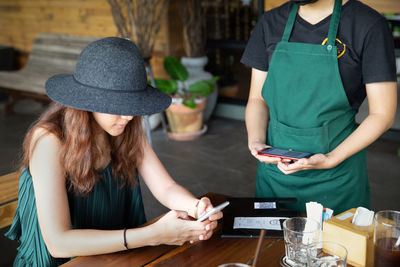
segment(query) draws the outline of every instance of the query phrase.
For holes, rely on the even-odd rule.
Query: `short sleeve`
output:
[[[252,32],[247,44],[244,52],[241,59],[241,63],[242,63],[252,68],[255,68],[262,71],[268,71],[268,58],[266,45],[265,40],[265,35],[263,27],[263,19],[260,19]]]
[[[397,81],[396,72],[396,67],[393,37],[385,18],[381,17],[371,26],[364,40],[362,58],[362,68],[363,82],[364,84],[377,82],[392,81]]]

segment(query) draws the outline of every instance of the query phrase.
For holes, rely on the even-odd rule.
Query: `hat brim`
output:
[[[46,92],[50,99],[65,106],[81,110],[118,115],[130,115],[137,116],[148,115],[160,112],[166,109],[171,103],[171,97],[163,93],[148,84],[146,90],[136,91],[127,91],[111,90],[86,86],[77,82],[71,74],[57,74],[48,79],[45,86]]]

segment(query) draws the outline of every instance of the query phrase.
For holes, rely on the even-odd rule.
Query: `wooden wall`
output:
[[[94,36],[103,37],[116,35],[117,31],[113,21],[109,5],[106,0],[0,0],[0,45],[8,45],[14,47],[17,51],[19,55],[19,67],[23,66],[31,49],[34,38],[39,33],[57,33]],[[173,44],[181,41],[177,35],[176,22],[167,24],[168,16],[176,21],[177,5],[178,0],[172,0],[170,6],[169,11],[163,19],[162,25],[155,45],[155,50],[157,55],[172,54],[182,53],[183,47]]]
[[[359,0],[362,2],[368,5],[378,11],[382,13],[400,13],[400,0]],[[289,0],[264,0],[264,4],[265,10],[268,10],[275,7],[279,6],[284,3],[288,1]]]

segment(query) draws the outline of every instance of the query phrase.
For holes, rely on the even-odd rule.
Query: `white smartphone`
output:
[[[211,215],[217,212],[222,210],[224,208],[229,205],[229,201],[227,201],[215,207],[209,211],[207,212],[199,218],[196,220],[199,222],[201,222],[205,220]]]

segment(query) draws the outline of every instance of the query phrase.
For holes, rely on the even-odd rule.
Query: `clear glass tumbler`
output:
[[[321,230],[320,224],[315,220],[309,218],[299,217],[294,217],[285,220],[283,224],[284,239],[285,245],[285,256],[282,261],[282,264],[289,266],[306,266],[307,262],[307,245],[319,241],[319,238]]]
[[[308,265],[310,267],[347,267],[347,255],[348,253],[346,248],[342,245],[336,242],[322,241],[323,242],[318,242],[310,244],[307,251]]]
[[[396,267],[400,266],[400,223],[400,212],[391,210],[383,210],[385,211],[380,211],[375,214],[374,223],[374,267]]]

